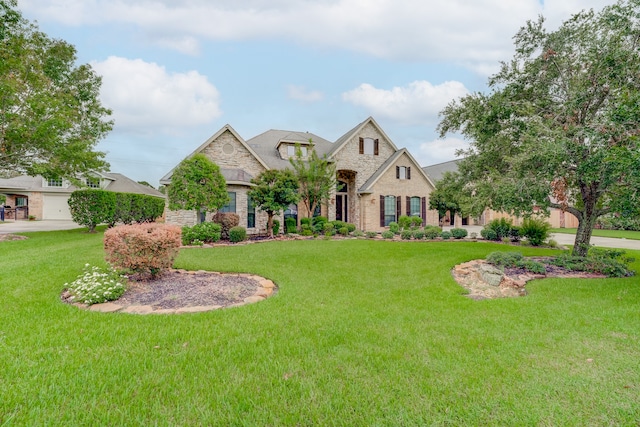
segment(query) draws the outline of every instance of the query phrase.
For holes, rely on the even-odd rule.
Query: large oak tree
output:
[[[21,16],[15,0],[0,0],[0,175],[21,174],[73,178],[84,172],[106,170],[109,166],[104,160],[105,153],[94,151],[95,146],[112,128],[113,122],[108,119],[111,112],[101,105],[99,98],[101,79],[89,65],[76,65],[76,48],[64,41],[50,38]]]
[[[273,217],[279,214],[290,205],[298,202],[300,198],[298,191],[299,186],[298,181],[291,170],[287,169],[283,170],[265,170],[256,177],[251,180],[253,186],[248,195],[257,206],[268,215],[267,228],[270,237],[273,237]]]
[[[640,156],[639,152],[640,114],[640,0],[625,0],[604,8],[601,12],[583,11],[565,22],[555,31],[546,31],[543,19],[527,23],[515,36],[516,54],[489,81],[490,93],[474,93],[452,103],[443,110],[439,130],[442,137],[451,132],[460,132],[471,141],[470,148],[460,153],[467,157],[459,163],[459,171],[468,191],[492,208],[522,215],[532,214],[536,208],[557,208],[575,215],[579,222],[574,248],[576,255],[585,255],[588,250],[593,227],[598,217],[608,213],[638,214],[640,210]]]

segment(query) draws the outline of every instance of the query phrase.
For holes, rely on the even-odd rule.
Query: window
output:
[[[255,205],[252,200],[250,196],[247,199],[247,228],[255,228],[255,216],[256,212]]]
[[[396,178],[404,180],[405,179],[410,179],[410,167],[402,166],[396,166]]]
[[[99,178],[91,177],[87,177],[85,180],[88,187],[91,188],[100,188],[100,180]]]
[[[410,208],[408,212],[407,213],[408,215],[413,216],[421,217],[421,198],[419,197],[411,197],[410,200]]]
[[[379,140],[370,138],[359,138],[359,154],[372,155],[379,155]]]
[[[49,178],[47,182],[47,186],[50,187],[61,187],[63,186],[63,182],[61,178]]]
[[[230,200],[227,204],[220,209],[219,212],[228,212],[235,213],[236,211],[236,193],[234,192],[228,192],[228,193]]]
[[[298,208],[296,204],[292,204],[288,206],[288,207],[284,212],[284,219],[290,218],[294,218],[297,225],[298,212]]]
[[[384,226],[388,226],[392,222],[396,221],[396,196],[385,196],[384,199]]]
[[[23,207],[28,205],[28,198],[23,196],[17,196],[15,199],[16,208],[17,207]]]
[[[288,145],[287,148],[287,153],[289,157],[294,157],[296,154],[296,146],[294,145]],[[300,148],[301,156],[303,157],[307,157],[307,147],[302,146],[298,148]]]
[[[340,193],[341,192],[347,192],[348,188],[348,186],[346,182],[339,180],[336,183],[336,192]]]

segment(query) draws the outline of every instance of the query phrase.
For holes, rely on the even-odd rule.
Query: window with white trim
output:
[[[388,226],[392,222],[396,222],[396,214],[397,210],[396,197],[394,196],[385,196],[384,201],[384,226]]]
[[[50,187],[63,187],[63,182],[62,178],[49,178],[47,181],[47,186]]]
[[[421,198],[419,197],[411,197],[410,202],[410,211],[409,215],[412,216],[421,217]]]

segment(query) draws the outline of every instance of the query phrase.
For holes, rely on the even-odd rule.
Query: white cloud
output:
[[[467,94],[467,90],[462,83],[455,81],[449,81],[435,86],[427,81],[415,81],[404,87],[395,87],[389,90],[376,88],[369,84],[362,84],[353,90],[343,93],[342,97],[344,101],[363,107],[373,116],[387,118],[402,124],[435,124],[439,112],[451,101]]]
[[[287,88],[287,93],[289,98],[295,100],[306,102],[310,103],[320,101],[324,99],[324,95],[321,91],[307,90],[304,86],[292,85],[288,85]]]
[[[456,150],[465,149],[469,147],[469,142],[455,137],[451,137],[444,139],[437,139],[432,141],[420,143],[417,152],[415,156],[418,163],[424,166],[427,166],[453,160],[461,157],[456,156]]]
[[[208,123],[221,116],[219,96],[218,90],[202,75],[195,71],[190,71],[183,73],[168,73],[163,66],[138,59],[129,59],[113,56],[102,62],[91,62],[92,67],[103,77],[101,97],[104,104],[113,110],[117,131],[129,131],[133,129],[151,132],[160,129],[169,132],[179,128],[187,128],[191,126]]]
[[[300,44],[329,48],[339,48],[388,59],[443,61],[453,61],[485,74],[495,71],[498,61],[507,59],[513,54],[512,37],[527,19],[536,19],[540,13],[548,15],[550,23],[557,23],[586,7],[601,8],[611,0],[546,0],[542,6],[539,0],[451,0],[444,2],[427,2],[420,0],[326,0],[322,1],[296,0],[267,1],[259,0],[210,1],[202,0],[181,1],[167,0],[21,0],[21,7],[38,17],[44,17],[71,25],[123,23],[137,27],[157,44],[191,54],[199,52],[198,44],[205,40],[292,40]]]

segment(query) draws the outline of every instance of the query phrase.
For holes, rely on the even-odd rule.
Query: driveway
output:
[[[19,220],[7,220],[0,223],[0,234],[19,233],[26,232],[41,231],[64,230],[80,228],[84,228],[70,220],[41,220],[37,221]]]
[[[611,238],[592,236],[591,240],[591,244],[598,247],[612,248],[627,249],[640,250],[640,240],[631,240],[627,239]],[[563,246],[570,248],[573,246],[575,239],[575,235],[560,233],[550,234],[550,239],[554,240]],[[462,228],[467,229],[469,233],[475,232],[480,238],[480,232],[483,227],[481,226],[463,226]],[[454,227],[444,227],[445,230],[449,230]]]

